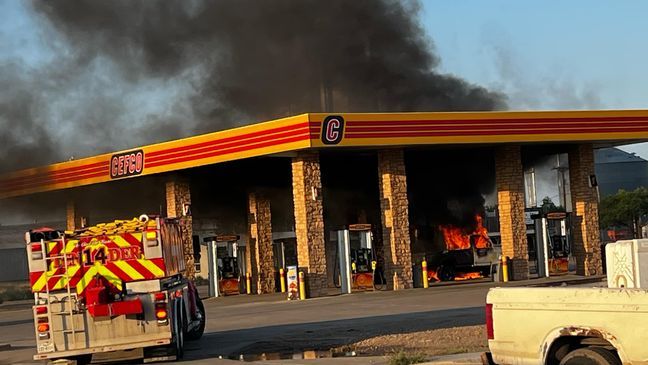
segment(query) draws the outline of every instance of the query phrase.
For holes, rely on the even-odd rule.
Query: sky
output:
[[[507,95],[510,108],[523,110],[554,109],[648,109],[648,20],[648,1],[558,0],[531,1],[513,0],[468,0],[456,1],[422,0],[421,23],[433,41],[440,58],[440,69]],[[648,160],[648,143],[623,147],[625,151],[634,152]]]
[[[507,95],[510,109],[524,110],[535,109],[613,109],[648,108],[648,50],[646,38],[648,26],[645,16],[648,12],[648,1],[547,0],[543,1],[499,0],[467,0],[459,1],[421,0],[420,22],[440,58],[440,70]],[[49,62],[55,56],[52,50],[61,50],[61,45],[45,43],[39,36],[38,20],[27,11],[23,2],[9,0],[0,0],[0,63],[20,62],[35,69]],[[174,87],[157,84],[135,86],[133,90],[121,90],[104,96],[117,99],[126,94],[130,95],[131,101],[143,114],[154,112],[158,100],[174,98]],[[635,152],[648,160],[648,144],[623,147],[628,151]],[[60,98],[77,97],[92,103],[93,85],[79,95],[65,95]],[[92,141],[85,146],[79,146],[81,155],[93,150]],[[123,142],[131,145],[138,145],[136,135]],[[120,116],[120,123],[128,125],[128,116]],[[57,119],[65,118],[66,114],[62,113],[51,117]],[[71,131],[60,129],[62,135]],[[96,68],[106,67],[100,64]]]
[[[470,82],[507,95],[509,108],[515,110],[620,109],[648,109],[648,21],[644,18],[648,12],[648,1],[612,0],[527,1],[523,0],[421,0],[420,23],[439,58],[439,71],[456,75]],[[129,127],[133,120],[148,120],[151,114],[157,113],[160,119],[179,112],[171,108],[160,109],[159,104],[168,101],[184,102],[178,83],[155,80],[147,82],[113,85],[102,76],[102,71],[111,68],[109,64],[95,62],[87,71],[74,70],[78,75],[68,76],[42,83],[46,88],[41,94],[44,104],[60,105],[71,99],[78,100],[80,104],[91,105],[100,99],[111,99],[117,107],[123,104],[123,113],[115,115],[114,134],[120,134],[120,126]],[[36,80],[40,77],[39,68],[57,64],[56,59],[70,57],[64,44],[40,36],[52,30],[43,25],[42,21],[29,12],[25,2],[14,0],[0,0],[0,68],[16,63],[21,66],[15,69],[27,70],[26,75],[8,75],[19,79]],[[70,146],[69,156],[81,156],[140,145],[142,136],[137,133],[120,136],[123,146],[101,145],[101,140],[115,140],[99,135],[94,139],[74,140],[74,131],[85,126],[63,122],[72,118],[87,121],[94,115],[79,114],[74,110],[59,108],[55,114],[45,113],[52,140],[73,142],[60,144]],[[81,82],[85,85],[66,94],[56,92],[57,82]],[[648,160],[648,143],[622,147]],[[19,93],[23,90],[2,90],[0,97]],[[539,199],[546,195],[556,198],[557,191],[539,192]],[[551,182],[556,174],[547,167],[546,180]],[[151,118],[151,125],[155,126],[156,118]],[[182,134],[191,133],[186,130],[175,133]]]

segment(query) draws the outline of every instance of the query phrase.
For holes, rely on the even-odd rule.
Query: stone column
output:
[[[72,231],[83,228],[87,226],[87,216],[82,216],[74,200],[68,200],[66,208],[66,231]]]
[[[528,279],[528,247],[526,235],[525,214],[525,200],[523,166],[521,160],[521,147],[517,145],[505,145],[497,148],[495,154],[496,178],[496,185],[498,197],[498,205],[502,252],[503,256],[508,256],[511,260],[509,267],[512,280],[523,280]]]
[[[252,270],[252,280],[256,284],[253,288],[259,294],[273,293],[275,290],[275,274],[273,250],[270,200],[258,193],[248,193],[248,228],[249,232],[248,237],[249,263]]]
[[[573,212],[572,216],[573,236],[573,252],[576,262],[578,275],[599,275],[603,273],[599,232],[598,211],[598,195],[596,187],[590,187],[589,177],[595,174],[593,148],[591,144],[580,144],[571,148],[569,152],[569,173]]]
[[[257,282],[256,278],[258,277],[258,265],[256,249],[256,230],[250,222],[254,221],[254,219],[250,212],[248,212],[248,239],[246,247],[245,258],[247,272],[243,274],[250,277],[250,293],[257,293]]]
[[[319,156],[318,152],[302,151],[292,161],[292,174],[295,224],[295,228],[297,241],[298,261],[300,269],[305,271],[307,289],[309,297],[315,297],[326,295],[327,279],[324,222],[323,215],[322,188]]]
[[[388,289],[393,290],[413,288],[411,245],[409,230],[408,200],[407,193],[407,182],[403,149],[389,149],[378,151],[378,166],[383,244],[384,270]]]
[[[66,213],[66,230],[71,231],[73,231],[81,227],[78,221],[76,205],[74,201],[69,201],[67,202]]]
[[[167,217],[172,218],[178,218],[180,223],[184,245],[184,255],[186,268],[185,272],[186,278],[194,279],[195,275],[195,269],[193,251],[193,241],[192,237],[193,233],[192,219],[191,214],[184,214],[184,208],[186,205],[191,206],[191,200],[190,187],[188,182],[180,179],[178,177],[174,177],[166,183],[166,191]]]

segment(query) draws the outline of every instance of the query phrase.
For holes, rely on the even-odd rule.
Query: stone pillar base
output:
[[[185,204],[191,205],[191,196],[189,183],[176,177],[166,183],[167,216],[171,218],[178,218],[180,223],[182,238],[184,242],[185,277],[193,280],[195,277],[195,267],[194,263],[192,218],[190,214],[185,215]]]
[[[257,284],[253,287],[258,294],[274,293],[275,289],[274,263],[271,220],[271,209],[269,199],[257,193],[249,193],[248,198],[249,236],[248,247],[254,249],[250,251],[253,258],[250,262],[253,276],[252,280]]]
[[[527,280],[529,277],[529,264],[527,259],[514,258],[509,261],[509,272],[510,274],[509,279],[513,281],[522,280]]]
[[[409,224],[407,188],[407,183],[403,149],[390,149],[378,151],[378,169],[380,190],[381,214],[383,241],[384,269],[387,285],[387,289],[392,290],[408,289],[413,287],[413,281],[411,247],[409,228]]]
[[[295,226],[297,242],[297,249],[299,269],[305,272],[306,285],[308,298],[322,296],[327,294],[327,281],[326,258],[321,176],[318,152],[304,151],[298,153],[298,156],[293,158],[292,163],[293,196],[294,202]]]
[[[497,148],[495,153],[496,185],[498,196],[498,208],[502,249],[502,255],[508,257],[512,260],[509,269],[512,280],[527,280],[529,275],[528,260],[528,246],[526,234],[525,215],[524,177],[521,159],[521,147],[517,145],[505,145]]]
[[[580,144],[572,148],[569,152],[569,171],[572,200],[573,253],[577,267],[577,274],[586,276],[603,274],[598,215],[598,193],[595,187],[590,186],[590,176],[595,174],[593,148],[592,144]]]

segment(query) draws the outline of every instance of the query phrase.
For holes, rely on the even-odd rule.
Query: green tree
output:
[[[562,206],[558,206],[554,203],[550,197],[547,196],[542,199],[542,204],[540,207],[541,212],[544,214],[551,212],[562,211],[564,211],[564,208]]]
[[[643,186],[632,191],[619,190],[616,194],[605,197],[601,200],[599,212],[600,216],[600,227],[626,226],[632,229],[635,238],[640,238],[641,227],[644,216],[648,215],[648,189]]]

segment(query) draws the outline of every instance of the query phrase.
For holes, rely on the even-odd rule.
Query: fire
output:
[[[487,229],[483,225],[483,219],[479,214],[475,218],[476,224],[476,228],[473,233],[467,234],[459,227],[448,225],[441,225],[440,229],[443,235],[447,250],[456,250],[469,249],[471,246],[471,237],[474,237],[475,248],[479,249],[490,248],[490,242]]]
[[[478,249],[484,249],[490,247],[490,240],[488,236],[488,231],[483,225],[483,220],[481,216],[477,214],[476,219],[477,226],[475,231],[473,234],[475,237],[475,247]]]
[[[465,273],[456,273],[454,280],[457,281],[461,281],[477,279],[483,278],[483,275],[479,272],[467,272]],[[437,269],[429,269],[427,273],[429,282],[439,282],[442,280],[438,276]]]
[[[446,246],[447,250],[455,250],[470,249],[470,235],[465,235],[459,227],[442,225],[440,228],[443,234],[444,239]]]
[[[479,272],[469,272],[465,273],[457,273],[454,280],[459,281],[477,279],[483,278],[483,275]]]
[[[439,277],[436,269],[428,269],[427,273],[429,282],[437,282],[441,281]]]

